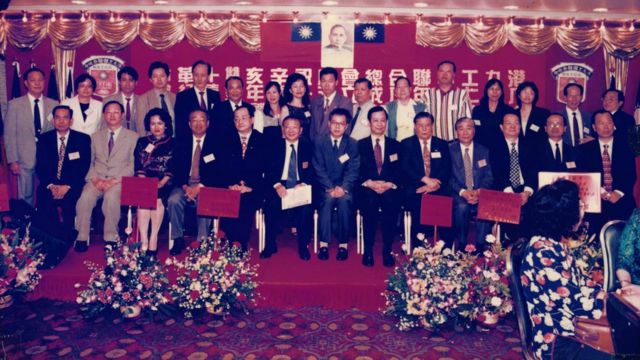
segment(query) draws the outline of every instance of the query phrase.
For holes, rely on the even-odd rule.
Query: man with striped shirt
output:
[[[446,141],[450,141],[456,139],[455,124],[456,120],[463,117],[471,117],[471,103],[466,89],[454,88],[454,84],[456,69],[456,64],[449,60],[444,60],[438,64],[437,71],[437,75],[438,87],[428,89],[425,95],[424,101],[426,110],[435,117],[434,135]]]

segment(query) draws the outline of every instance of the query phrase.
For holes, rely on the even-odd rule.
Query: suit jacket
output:
[[[401,164],[405,190],[408,195],[415,194],[416,189],[424,185],[421,179],[425,176],[423,155],[423,151],[418,137],[414,135],[406,139],[401,142]],[[451,158],[448,143],[445,141],[436,137],[432,137],[430,151],[430,178],[434,178],[441,181],[441,188],[434,194],[448,194],[448,185],[451,174]]]
[[[200,109],[200,97],[194,86],[178,93],[176,97],[174,112],[175,116],[176,129],[174,129],[175,137],[179,139],[188,138],[191,134],[191,132],[188,124],[190,112],[196,109]],[[213,115],[213,111],[216,105],[220,104],[220,97],[219,92],[211,89],[206,89],[206,98],[207,108],[206,110],[210,117]]]
[[[579,143],[573,144],[571,140],[572,139],[571,128],[573,120],[573,114],[568,112],[566,106],[560,113],[566,118],[567,122],[566,130],[563,136],[563,144],[565,143],[570,145],[574,147],[578,147]],[[582,128],[578,130],[583,137],[589,136],[593,136],[595,133],[592,128],[591,118],[591,114],[585,111],[578,109],[578,111],[581,115],[582,121]]]
[[[378,174],[374,151],[374,144],[371,136],[358,140],[358,145],[360,157],[360,178],[358,182],[360,184],[368,180],[381,180],[391,182],[400,187],[401,171],[401,152],[400,143],[393,139],[385,136],[384,144],[383,161],[382,169],[380,174]]]
[[[18,162],[21,168],[32,169],[36,166],[36,140],[34,120],[28,95],[25,95],[9,101],[6,115],[4,123],[4,138],[7,161],[9,163]],[[54,128],[50,120],[53,117],[50,115],[52,110],[58,103],[54,100],[43,96],[40,106],[44,106],[43,109],[44,118],[41,118],[42,121],[41,134]]]
[[[278,183],[285,184],[282,180],[282,175],[286,158],[286,147],[289,146],[285,139],[281,139],[273,146],[273,150],[269,154],[268,161],[266,162],[265,175],[265,185],[267,189]],[[298,183],[303,183],[311,185],[314,178],[313,174],[312,159],[313,149],[312,144],[307,141],[300,139],[298,143],[297,155],[297,173],[299,178]]]
[[[220,139],[224,142],[226,142],[228,138],[237,133],[234,122],[234,112],[230,100],[226,100],[214,107],[210,120],[209,127],[207,133],[208,134]],[[255,107],[249,103],[243,100],[240,104],[247,107],[255,112]]]
[[[510,179],[510,160],[511,146],[503,136],[500,141],[494,144],[490,149],[491,167],[494,180],[494,188],[499,191],[503,191],[507,188],[512,186]],[[521,137],[518,142],[517,146],[518,158],[518,162],[523,180],[524,187],[529,187],[535,191],[535,175],[533,167],[533,148],[529,146],[528,142]],[[515,192],[521,192],[522,189],[511,189]]]
[[[265,164],[265,151],[263,135],[257,131],[252,131],[247,143],[247,147],[244,159],[242,157],[242,148],[240,136],[236,130],[235,134],[231,134],[224,144],[224,186],[238,185],[241,181],[254,190],[250,194],[255,197],[262,193],[263,188],[263,176]]]
[[[91,140],[90,136],[74,130],[70,130],[65,139],[65,147],[66,149],[62,166],[61,178],[57,180],[57,169],[59,157],[57,138],[57,131],[54,129],[42,134],[39,139],[37,146],[37,159],[36,172],[39,179],[40,185],[45,187],[50,184],[59,185],[68,185],[75,190],[81,190],[85,182],[85,177],[89,169],[91,158]]]
[[[573,147],[563,140],[562,145],[562,165],[558,164],[555,159],[555,147],[554,149],[547,139],[544,142],[537,144],[533,153],[535,154],[535,158],[531,163],[533,166],[534,180],[535,190],[538,186],[538,176],[539,172],[573,172],[577,171],[576,155],[577,147]]]
[[[102,110],[103,103],[92,98],[89,103],[89,107],[86,113],[87,116],[85,121],[81,111],[80,102],[79,104],[78,96],[74,96],[74,97],[63,100],[61,104],[69,106],[73,111],[73,121],[71,129],[81,132],[91,136],[93,134],[98,130],[100,122],[102,121]]]
[[[611,172],[613,180],[612,186],[613,190],[621,191],[626,197],[633,198],[633,188],[636,177],[634,156],[629,147],[627,141],[615,138],[612,145],[611,162]],[[598,172],[603,174],[602,158],[600,150],[600,141],[596,140],[578,146],[577,159],[577,167],[580,172]],[[601,185],[604,186],[604,175],[601,178]]]
[[[139,95],[133,94],[130,100],[132,100],[130,104],[131,110],[130,123],[128,129],[138,133],[137,124],[137,103],[139,100]],[[123,105],[126,109],[126,100],[122,91],[115,94],[104,98],[103,99],[103,105],[111,101],[116,101]],[[106,123],[104,121],[104,116],[103,116],[98,128],[100,130],[107,127]],[[126,110],[122,117],[123,125],[126,129],[125,121],[126,123]],[[144,123],[142,129],[144,131]]]
[[[359,178],[360,159],[357,140],[351,138],[345,133],[340,141],[337,154],[334,153],[332,141],[330,135],[325,135],[317,140],[314,146],[313,163],[313,167],[316,174],[316,181],[322,193],[339,185],[348,192],[353,192],[354,187]]]
[[[137,133],[122,127],[115,141],[111,154],[108,151],[108,143],[110,135],[108,128],[100,130],[91,135],[91,161],[89,170],[86,176],[86,180],[90,181],[94,177],[105,179],[110,179],[115,178],[119,179],[123,176],[132,176],[134,173],[134,152],[138,137]]]
[[[472,165],[473,169],[473,189],[481,189],[479,188],[491,189],[493,182],[493,178],[489,154],[489,150],[485,147],[474,141]],[[466,189],[464,163],[461,145],[459,141],[454,141],[449,146],[451,156],[452,170],[452,175],[450,181],[450,186],[456,201],[460,201],[459,190]]]
[[[530,144],[534,144],[543,141],[545,137],[545,132],[544,128],[548,117],[550,115],[550,111],[547,109],[534,106],[531,111],[530,115],[528,119],[526,127],[522,127],[521,132]],[[520,112],[522,111],[519,109],[517,110]]]
[[[329,135],[329,128],[328,124],[329,120],[329,115],[333,109],[340,108],[346,109],[352,115],[352,103],[351,99],[344,96],[337,92],[336,93],[326,112],[324,110],[324,96],[322,95],[317,96],[312,99],[310,105],[312,117],[312,122],[310,131],[311,140],[314,142],[318,141],[325,135]],[[350,133],[350,128],[348,128],[346,133]]]
[[[221,187],[225,186],[224,182],[222,178],[223,156],[221,148],[214,138],[209,136],[205,136],[204,141],[201,145],[201,156],[199,160],[200,183],[208,187]],[[173,182],[176,187],[181,187],[184,185],[188,185],[191,171],[193,156],[193,136],[175,142],[176,146],[174,154],[174,175]]]
[[[616,136],[621,136],[626,139],[629,129],[635,127],[635,120],[633,116],[625,112],[621,108],[613,114],[613,120],[616,128],[615,132]]]
[[[156,108],[161,108],[160,100],[156,93],[154,88],[137,97],[136,112],[136,129],[139,136],[146,136],[147,134],[144,124],[144,119],[149,110]],[[176,102],[176,96],[174,93],[167,91],[165,98],[170,115],[172,118],[172,125],[175,131],[175,122],[174,105]]]

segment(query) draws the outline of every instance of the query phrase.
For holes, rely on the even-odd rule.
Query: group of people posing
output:
[[[186,207],[196,205],[202,186],[227,188],[242,193],[238,219],[222,219],[221,227],[229,238],[247,250],[255,209],[264,208],[266,227],[266,245],[260,256],[267,259],[277,252],[276,238],[284,218],[292,219],[297,230],[299,257],[308,261],[314,208],[319,212],[319,259],[328,260],[332,235],[338,240],[337,260],[348,259],[348,243],[357,208],[363,216],[364,244],[363,265],[374,266],[373,245],[378,222],[383,226],[382,258],[384,266],[394,266],[390,245],[398,231],[398,215],[402,206],[413,215],[411,235],[430,230],[419,225],[421,196],[426,193],[453,196],[453,230],[443,235],[449,241],[464,246],[479,199],[479,188],[519,193],[524,204],[537,188],[537,174],[542,171],[601,172],[603,212],[592,217],[593,230],[610,218],[626,219],[634,207],[631,189],[635,180],[635,164],[624,133],[635,125],[632,117],[621,110],[625,95],[615,89],[603,93],[603,108],[591,115],[581,110],[583,87],[573,82],[564,88],[567,106],[557,113],[536,106],[540,93],[533,82],[525,81],[517,89],[517,110],[504,103],[504,88],[499,79],[488,80],[480,104],[472,109],[466,90],[454,87],[456,65],[448,60],[438,64],[438,86],[428,91],[423,102],[412,100],[411,81],[405,77],[396,78],[394,100],[382,107],[371,102],[372,83],[364,77],[355,81],[354,102],[337,91],[338,73],[333,67],[320,70],[320,94],[311,98],[307,79],[299,73],[290,74],[283,87],[273,81],[265,85],[265,102],[261,111],[243,100],[244,82],[235,76],[225,79],[226,101],[221,101],[219,93],[207,87],[212,65],[200,60],[192,65],[194,86],[175,95],[166,89],[171,69],[162,62],[152,62],[147,73],[153,88],[142,95],[134,94],[139,74],[132,67],[124,67],[118,72],[119,92],[100,103],[92,97],[97,83],[88,73],[75,79],[77,95],[59,104],[44,96],[44,72],[34,67],[22,75],[29,94],[9,102],[4,137],[10,171],[17,176],[19,197],[34,205],[34,178],[38,176],[37,209],[65,227],[76,228],[75,251],[87,251],[92,211],[100,197],[105,220],[103,238],[107,245],[117,244],[122,176],[158,177],[158,202],[155,210],[139,209],[137,215],[142,249],[154,255],[157,251],[158,232],[167,208],[171,224],[172,254],[179,254],[185,246],[183,234]],[[281,201],[289,189],[311,184],[314,194],[312,204],[282,211]],[[475,245],[481,251],[490,223],[475,220]],[[198,217],[198,239],[208,236],[212,220]]]

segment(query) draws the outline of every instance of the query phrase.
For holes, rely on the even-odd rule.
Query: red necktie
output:
[[[200,96],[200,107],[201,109],[206,111],[206,104],[204,98],[204,91],[201,91],[199,92]]]
[[[374,149],[374,154],[376,163],[377,171],[379,175],[381,174],[383,162],[382,159],[382,150],[380,144],[380,139],[378,138],[377,137],[376,142]]]
[[[612,192],[612,184],[613,180],[611,172],[611,158],[608,150],[609,144],[604,144],[604,150],[602,154],[603,169],[604,175],[604,187],[607,192]]]

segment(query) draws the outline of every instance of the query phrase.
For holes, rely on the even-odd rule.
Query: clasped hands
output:
[[[71,186],[65,185],[57,185],[51,184],[48,188],[51,192],[53,199],[58,200],[63,199],[66,194],[69,190]]]
[[[393,188],[394,184],[390,182],[379,180],[368,180],[365,182],[365,186],[378,194],[382,194],[388,190],[392,188]]]
[[[251,192],[253,190],[252,188],[245,185],[244,181],[240,181],[240,183],[229,186],[229,189],[237,191],[240,191],[241,193],[242,194]]]
[[[275,186],[275,189],[277,193],[280,198],[284,198],[287,194],[287,189],[281,184],[279,184]],[[307,185],[303,183],[299,183],[293,188],[298,188],[304,186],[306,186]]]
[[[467,189],[469,190],[464,190],[460,195],[466,200],[468,204],[473,205],[477,204],[479,200],[479,191],[477,190],[471,190]]]
[[[109,190],[112,187],[120,181],[116,178],[108,179],[93,178],[91,179],[93,186],[101,192],[105,192]]]
[[[416,194],[429,193],[434,192],[440,189],[441,185],[441,181],[439,179],[435,178],[430,178],[426,176],[424,176],[420,181],[426,185],[424,185],[416,189]]]

